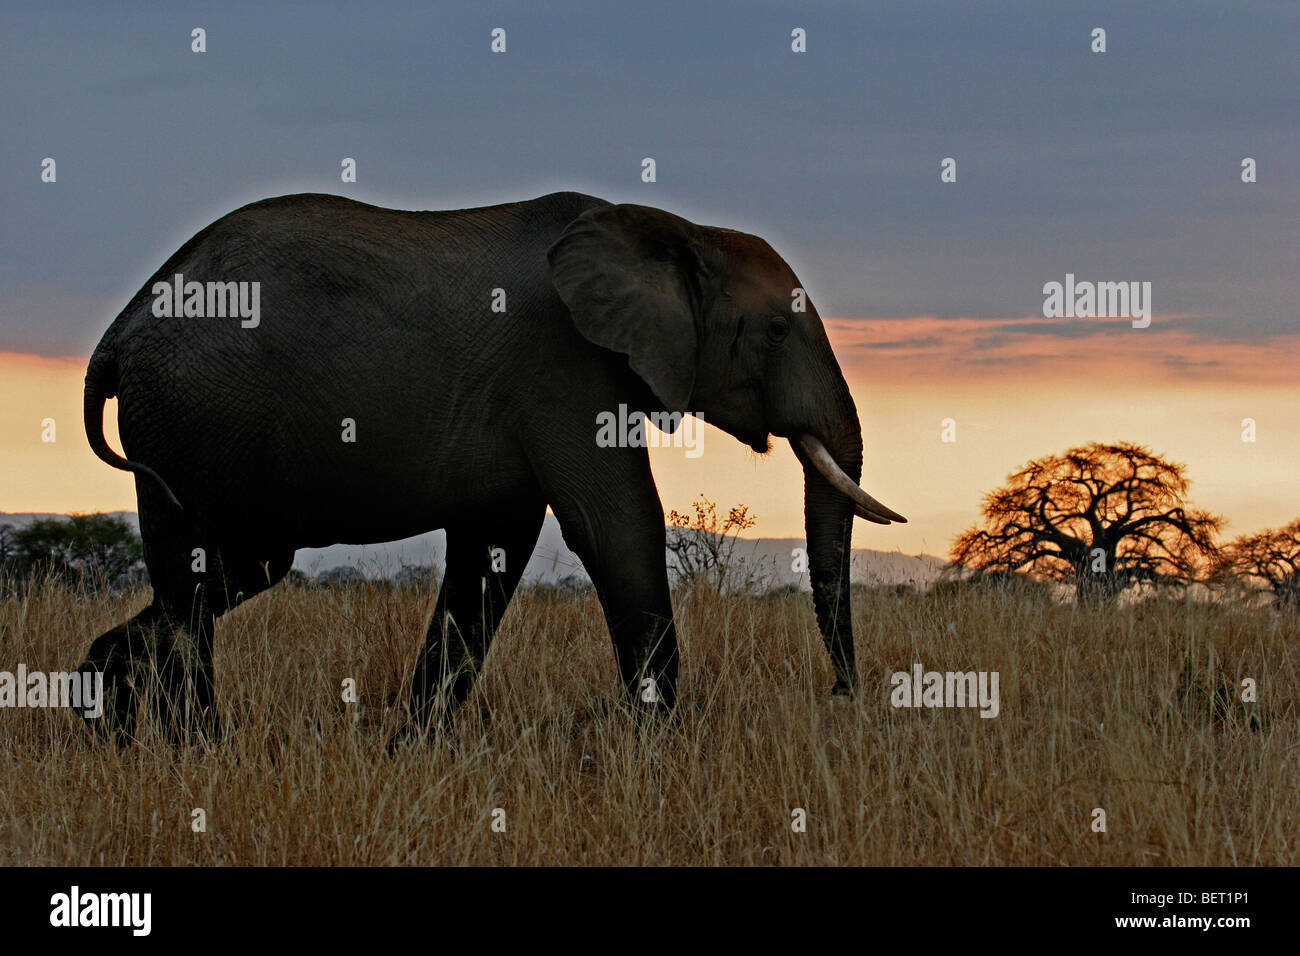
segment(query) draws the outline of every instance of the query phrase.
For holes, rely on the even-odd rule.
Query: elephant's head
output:
[[[853,515],[882,524],[906,520],[859,489],[863,442],[855,406],[820,319],[789,265],[760,238],[733,230],[701,226],[655,208],[633,205],[608,205],[589,210],[571,223],[548,253],[554,284],[581,334],[597,345],[623,354],[666,410],[695,413],[761,453],[768,451],[771,434],[788,439],[804,470],[806,531],[816,615],[836,671],[835,692],[848,693],[856,687],[849,595],[849,564]]]

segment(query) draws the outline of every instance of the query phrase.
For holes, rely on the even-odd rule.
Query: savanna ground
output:
[[[0,710],[0,865],[768,864],[1294,865],[1300,861],[1300,727],[1296,725],[1300,624],[1270,610],[1164,601],[1108,610],[1056,604],[1030,593],[964,590],[940,594],[857,589],[854,612],[863,694],[854,702],[827,695],[833,678],[805,594],[679,600],[684,679],[676,723],[653,726],[639,738],[619,705],[612,651],[598,603],[590,593],[521,591],[450,740],[386,756],[435,591],[369,584],[331,589],[282,586],[227,615],[217,627],[217,692],[227,734],[219,747],[172,749],[147,726],[141,746],[92,748],[78,718],[66,711]],[[145,603],[148,592],[96,598],[50,585],[0,602],[0,669],[68,670],[80,661],[89,641]],[[974,710],[892,709],[888,674],[919,662],[928,670],[997,670],[1001,676],[1001,714],[985,720]],[[358,682],[360,706],[342,703],[340,686],[350,676]],[[1240,680],[1258,681],[1258,703],[1240,702]],[[792,809],[807,810],[806,833],[792,830]],[[206,810],[206,833],[191,829],[193,808]],[[493,808],[505,809],[506,832],[492,832]],[[1093,832],[1094,807],[1107,813],[1106,833]]]

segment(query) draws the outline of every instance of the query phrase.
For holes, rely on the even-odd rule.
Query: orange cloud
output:
[[[1207,335],[1204,325],[1191,323],[1206,317],[1186,315],[1156,316],[1148,329],[1134,329],[1127,319],[1045,319],[1041,317],[977,318],[944,318],[929,316],[884,319],[836,318],[825,320],[829,336],[847,376],[858,371],[877,381],[914,381],[918,378],[1025,381],[1033,380],[1123,383],[1154,378],[1171,384],[1240,382],[1292,384],[1300,353],[1300,335],[1277,337],[1266,343],[1235,340],[1226,335]]]

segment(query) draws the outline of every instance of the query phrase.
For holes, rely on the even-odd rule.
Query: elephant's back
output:
[[[459,210],[423,212],[388,209],[326,194],[293,195],[255,202],[224,216],[192,237],[152,275],[114,322],[104,341],[128,351],[131,339],[148,349],[170,349],[179,356],[206,347],[256,354],[256,341],[293,340],[316,329],[344,341],[362,341],[367,334],[394,328],[419,332],[422,320],[440,334],[455,335],[457,329],[435,323],[457,311],[467,335],[477,334],[492,312],[494,289],[504,290],[508,312],[526,308],[536,293],[551,293],[545,253],[568,223],[585,209],[605,201],[575,193],[556,193],[530,201]],[[230,283],[256,301],[261,314],[257,318],[207,313],[213,303],[212,286],[220,285],[215,304],[230,300]],[[195,282],[204,287],[203,315],[182,314],[185,284]],[[159,308],[159,293],[170,300],[171,309]]]
[[[508,400],[495,401],[506,368],[518,375],[560,314],[546,271],[545,252],[583,199],[528,203],[446,213],[415,213],[381,209],[337,197],[307,196],[269,200],[238,210],[199,233],[159,270],[114,325],[112,346],[118,370],[119,422],[127,455],[157,466],[181,495],[219,496],[229,492],[232,473],[273,503],[300,498],[305,474],[342,493],[359,493],[368,479],[357,463],[384,456],[394,488],[414,487],[428,476],[431,449],[467,442],[493,418],[508,414]],[[158,315],[153,288],[169,286],[173,313],[191,281],[206,291],[211,283],[231,284],[257,315]],[[505,289],[506,314],[491,311],[495,288]]]

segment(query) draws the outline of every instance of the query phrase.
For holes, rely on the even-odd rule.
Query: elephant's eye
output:
[[[790,329],[789,322],[784,316],[776,315],[770,319],[768,327],[768,335],[771,340],[775,342],[779,342],[783,340],[788,336]]]

